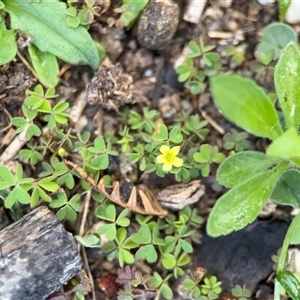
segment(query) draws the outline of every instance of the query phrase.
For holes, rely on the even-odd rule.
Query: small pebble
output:
[[[259,4],[263,5],[264,6],[270,5],[274,3],[276,1],[274,0],[257,0]]]
[[[138,22],[137,31],[137,37],[139,44],[143,47],[153,50],[162,50],[166,48],[169,44],[171,40],[177,29],[179,21],[179,8],[177,4],[170,0],[151,0],[144,10]]]
[[[285,20],[287,23],[291,24],[295,24],[299,22],[300,20],[300,13],[299,15],[300,7],[300,1],[298,0],[292,0],[288,9],[286,13]]]

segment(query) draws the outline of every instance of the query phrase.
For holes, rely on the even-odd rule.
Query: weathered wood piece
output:
[[[62,286],[67,281],[75,275],[80,272],[82,265],[81,257],[76,249],[72,236],[66,232],[62,225],[55,215],[47,208],[42,206],[36,209],[16,222],[7,227],[0,232],[0,300],[40,300],[44,299]]]

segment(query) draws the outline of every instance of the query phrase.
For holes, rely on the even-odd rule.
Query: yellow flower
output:
[[[179,153],[180,147],[178,146],[176,146],[171,149],[168,146],[164,145],[160,147],[160,151],[162,154],[163,155],[159,155],[156,159],[157,163],[162,164],[163,164],[163,169],[166,173],[167,172],[171,170],[173,165],[176,167],[181,167],[183,164],[183,160],[175,156]]]

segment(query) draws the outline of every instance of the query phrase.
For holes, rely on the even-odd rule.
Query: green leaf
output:
[[[300,214],[298,213],[294,218],[290,226],[286,235],[285,239],[288,238],[288,243],[291,245],[296,245],[300,244]]]
[[[56,192],[59,188],[58,184],[52,181],[56,179],[56,177],[54,176],[50,176],[40,180],[38,183],[39,186],[48,191],[52,192]]]
[[[145,245],[147,246],[143,246],[139,249],[138,250],[135,255],[135,259],[138,260],[145,260],[150,263],[153,263],[157,261],[157,254],[153,245]]]
[[[31,3],[28,1],[20,1],[2,0],[5,5],[5,10],[10,14],[11,22],[11,27],[27,34],[32,38],[33,44],[39,48],[43,52],[48,52],[71,64],[89,64],[95,71],[99,65],[99,55],[95,44],[87,31],[84,27],[70,28],[66,23],[67,15],[66,4],[55,0],[41,0],[37,3]]]
[[[148,225],[146,224],[142,224],[138,232],[132,235],[131,238],[135,243],[142,244],[147,244],[151,242],[151,233]]]
[[[4,20],[1,20],[0,23],[0,65],[3,65],[9,62],[16,56],[17,50],[16,38],[15,37],[16,34],[14,30],[6,30],[4,22]]]
[[[85,247],[99,247],[101,244],[101,239],[95,235],[93,234],[89,234],[82,237],[78,236],[75,236],[76,241],[78,242]]]
[[[69,106],[69,103],[65,102],[66,101],[62,101],[58,103],[57,103],[53,109],[53,112],[56,114],[64,112]]]
[[[106,151],[106,147],[105,142],[103,138],[104,137],[97,137],[94,141],[94,145],[98,152],[104,152]]]
[[[300,284],[297,278],[289,271],[285,271],[283,272],[279,272],[276,277],[276,278],[288,294],[293,300],[299,300],[300,298]]]
[[[170,135],[170,139],[173,143],[178,144],[182,142],[183,140],[183,136],[180,132],[180,127],[178,126],[176,126],[171,130]]]
[[[121,248],[119,251],[119,262],[121,267],[125,266],[124,265],[124,262],[128,263],[126,264],[130,264],[134,263],[134,256],[127,250]]]
[[[83,207],[79,202],[80,198],[80,194],[76,194],[70,199],[69,203],[70,205],[75,211],[80,212],[82,211]]]
[[[293,42],[297,42],[298,38],[296,33],[292,27],[286,24],[278,22],[273,22],[265,27],[262,33],[261,42],[259,43],[257,48],[259,52],[263,52],[266,53],[270,51],[270,50],[274,51],[274,59],[278,59],[282,51],[288,43]]]
[[[29,194],[20,187],[15,187],[6,199],[5,201],[5,205],[7,208],[11,208],[16,201],[17,201],[23,204],[29,204],[30,202],[30,198]]]
[[[168,300],[174,299],[173,298],[173,292],[171,288],[170,288],[168,284],[164,283],[163,283],[160,288],[159,290],[165,299],[166,298]]]
[[[286,128],[289,129],[293,127],[298,130],[300,123],[300,92],[299,88],[300,82],[300,51],[299,46],[295,43],[289,43],[283,52],[275,68],[274,78],[277,95],[282,109],[285,121]]]
[[[299,186],[300,178],[300,172],[297,170],[288,170],[281,176],[274,189],[272,193],[270,198],[274,201],[280,204],[285,205],[289,205],[298,208],[300,205],[300,184]]]
[[[57,212],[57,218],[58,216],[59,220],[63,220],[65,218],[71,221],[76,220],[76,214],[74,210],[70,207],[68,206],[66,206],[62,208]]]
[[[276,111],[272,103],[263,90],[263,89],[256,85],[252,80],[243,78],[237,75],[226,75],[220,74],[211,78],[211,88],[214,100],[217,106],[222,112],[227,119],[243,129],[261,137],[267,137],[271,139],[275,139],[282,134],[282,130],[280,126]]]
[[[163,266],[167,269],[173,269],[176,265],[176,259],[173,255],[169,253],[165,253],[163,256],[162,261]]]
[[[249,151],[241,152],[228,157],[224,161],[220,166],[217,171],[217,181],[221,184],[227,187],[232,187],[247,180],[257,174],[266,171],[276,164],[282,160],[275,157],[271,157],[259,152]]]
[[[15,184],[15,179],[13,175],[9,169],[5,166],[0,166],[0,178],[4,179],[2,180],[8,183],[6,184]]]
[[[39,127],[38,126],[34,124],[30,124],[27,129],[26,134],[25,136],[28,141],[34,136],[38,136],[37,137],[41,135],[41,131]]]
[[[106,209],[106,220],[113,222],[115,221],[116,215],[116,209],[114,205],[112,204],[111,204],[107,206]]]
[[[16,117],[12,119],[12,124],[17,127],[21,127],[24,128],[28,123],[29,122],[25,119],[20,117]]]
[[[160,141],[167,140],[168,138],[168,129],[166,125],[164,124],[163,123],[160,127],[160,133],[158,134],[153,135],[152,137],[154,141]]]
[[[201,55],[201,51],[199,47],[196,42],[192,41],[191,41],[188,46],[189,46],[189,48],[191,52],[189,55],[189,57],[196,57],[200,55]]]
[[[58,84],[59,80],[58,78],[59,68],[58,63],[56,57],[52,54],[47,52],[43,52],[38,49],[37,47],[32,44],[28,47],[28,51],[34,68],[37,74],[39,80],[44,86],[49,87],[54,87]]]
[[[291,0],[278,0],[279,14],[279,18],[280,22],[283,22],[287,11],[289,6],[291,2]]]
[[[299,157],[300,155],[300,136],[298,136],[295,128],[290,128],[289,130],[285,132],[278,138],[271,143],[266,152],[269,155],[287,158]]]
[[[289,164],[287,161],[282,162],[271,170],[258,174],[238,185],[233,188],[221,197],[214,206],[208,218],[207,230],[208,234],[214,237],[231,233],[233,231],[240,230],[255,219],[264,206],[274,187],[284,171],[288,168]]]
[[[59,192],[57,195],[57,199],[53,200],[50,204],[50,207],[54,208],[58,208],[64,206],[67,202],[67,198],[65,193]]]
[[[115,239],[116,235],[116,228],[115,224],[105,224],[107,225],[102,225],[97,231],[98,235],[105,234],[108,240],[111,241]]]

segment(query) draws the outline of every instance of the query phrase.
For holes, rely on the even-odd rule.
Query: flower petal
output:
[[[180,146],[175,146],[169,151],[171,151],[174,156],[175,156],[179,153],[180,149]]]
[[[175,157],[172,163],[175,167],[181,167],[183,164],[183,160],[177,157]]]
[[[160,148],[160,152],[164,154],[166,152],[170,150],[170,148],[168,146],[164,145],[163,144]]]
[[[164,155],[160,155],[156,157],[156,162],[160,164],[164,163],[165,161]]]
[[[165,162],[163,166],[163,170],[166,172],[170,171],[172,168],[172,163],[166,162]]]

